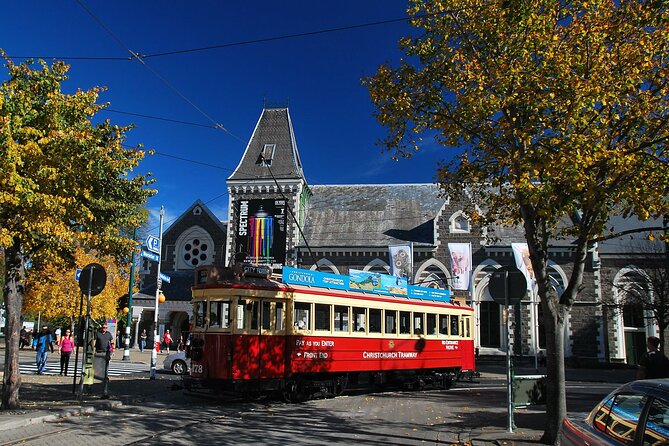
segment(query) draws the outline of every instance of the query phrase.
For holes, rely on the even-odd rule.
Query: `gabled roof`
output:
[[[276,179],[299,179],[304,180],[304,175],[296,143],[291,119],[287,108],[264,108],[255,129],[239,164],[227,181],[242,181],[266,179],[272,181],[272,173]],[[267,145],[274,145],[270,168],[261,162],[261,154]]]
[[[332,185],[310,186],[313,195],[309,201],[304,229],[305,236],[311,248],[324,247],[382,247],[403,242],[414,242],[415,245],[435,246],[434,219],[447,201],[440,197],[438,185],[432,184],[395,184],[393,185]],[[302,240],[298,245],[305,246]]]
[[[179,228],[179,223],[193,212],[193,209],[198,206],[204,211],[206,215],[210,217],[213,222],[218,225],[222,232],[227,232],[226,225],[217,217],[211,211],[200,199],[197,199],[190,207],[183,212],[181,214],[175,221],[171,223],[169,227],[164,231],[164,238],[168,235],[173,228]]]

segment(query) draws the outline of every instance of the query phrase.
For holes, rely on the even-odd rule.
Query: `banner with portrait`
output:
[[[407,278],[409,282],[412,282],[413,270],[413,246],[412,242],[407,244],[389,246],[390,273],[394,276]]]
[[[469,290],[470,283],[472,259],[471,244],[469,243],[449,243],[448,248],[450,252],[451,262],[451,288],[455,290]]]
[[[531,291],[533,289],[535,281],[535,277],[530,259],[528,247],[526,243],[512,243],[512,248],[516,265],[516,266],[525,276],[527,284],[527,289]]]

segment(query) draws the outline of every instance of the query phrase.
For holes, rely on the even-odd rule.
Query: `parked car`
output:
[[[634,381],[621,386],[612,392],[599,403],[584,420],[576,420],[566,417],[561,427],[559,434],[561,446],[581,445],[634,445],[638,446],[665,445],[669,444],[669,379],[655,379]]]
[[[167,355],[163,362],[163,366],[165,370],[170,370],[174,373],[179,375],[183,375],[188,373],[190,368],[190,358],[187,358],[185,352],[181,351]]]

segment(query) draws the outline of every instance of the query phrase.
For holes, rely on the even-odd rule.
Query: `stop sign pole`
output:
[[[506,359],[507,371],[507,410],[508,432],[513,432],[514,425],[512,393],[513,392],[512,385],[513,378],[511,352],[511,331],[509,313],[509,305],[519,305],[522,298],[526,294],[527,284],[526,279],[523,273],[515,267],[505,267],[499,269],[493,273],[489,283],[489,290],[492,298],[499,304],[504,306],[505,326],[507,345]]]

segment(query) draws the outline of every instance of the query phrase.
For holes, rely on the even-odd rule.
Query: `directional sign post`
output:
[[[159,276],[161,280],[167,283],[170,283],[171,279],[169,276],[163,273],[160,273]]]
[[[149,235],[146,240],[145,244],[148,250],[159,254],[160,252],[160,245],[161,239],[152,235]]]
[[[146,250],[142,250],[141,253],[142,257],[143,257],[147,258],[156,262],[159,262],[160,257],[159,255]]]

